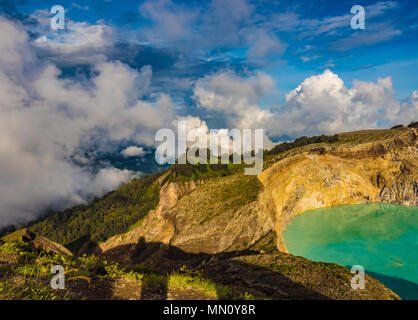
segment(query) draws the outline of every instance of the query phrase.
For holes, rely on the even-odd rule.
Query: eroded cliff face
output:
[[[174,228],[173,217],[169,212],[176,204],[179,198],[188,194],[196,188],[196,184],[193,180],[182,185],[175,183],[167,183],[162,186],[160,192],[160,200],[156,210],[151,210],[145,218],[144,221],[127,233],[113,236],[104,243],[99,245],[96,249],[94,253],[115,261],[125,264],[132,264],[136,253],[139,240],[142,239],[147,242],[160,243],[164,245],[168,245],[174,233]],[[156,182],[161,184],[166,176],[164,176]]]
[[[246,249],[271,230],[273,226],[270,218],[264,214],[263,206],[259,200],[259,188],[253,184],[259,184],[255,177],[236,175],[238,176],[227,177],[208,182],[197,189],[187,197],[181,199],[171,212],[174,217],[175,231],[170,244],[187,252],[196,253],[202,252],[212,254],[221,252]]]
[[[265,188],[261,198],[267,212],[274,222],[274,228],[277,238],[277,246],[281,251],[288,252],[282,237],[282,232],[295,216],[308,210],[347,204],[357,204],[371,202],[380,202],[410,205],[418,205],[418,162],[417,129],[403,129],[393,136],[383,141],[354,144],[347,143],[336,145],[308,146],[294,152],[262,172],[259,177]]]
[[[174,247],[182,251],[194,254],[202,253],[209,254],[215,254],[221,252],[246,249],[253,244],[272,229],[273,225],[270,217],[264,215],[264,211],[259,198],[259,189],[261,185],[257,178],[240,174],[232,176],[219,178],[204,182],[168,182],[161,188],[159,205],[155,211],[151,211],[140,225],[125,234],[114,236],[98,247],[95,252],[103,257],[125,264],[134,264],[139,262],[151,265],[160,263],[167,247]],[[241,188],[245,188],[246,192],[242,192]]]

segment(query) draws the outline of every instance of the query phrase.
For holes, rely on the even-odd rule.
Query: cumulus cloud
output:
[[[184,142],[187,148],[194,146],[200,148],[209,148],[211,139],[214,143],[214,147],[219,148],[220,154],[227,153],[230,151],[222,148],[220,137],[225,137],[228,141],[232,141],[229,136],[229,130],[224,128],[224,129],[219,128],[217,129],[210,129],[205,121],[200,119],[199,117],[189,116],[179,117],[175,122],[174,120],[174,124],[178,129],[178,121],[183,121],[186,125],[186,139]],[[199,140],[204,137],[207,139]],[[178,138],[180,136],[177,134]]]
[[[146,152],[143,147],[134,146],[130,146],[121,151],[121,154],[126,157],[136,157],[144,155]]]
[[[265,148],[269,149],[274,145],[268,137],[268,129],[267,125],[273,121],[274,113],[270,110],[259,107],[259,101],[271,93],[274,87],[274,80],[268,75],[262,72],[246,77],[241,77],[230,71],[225,71],[207,75],[197,81],[193,91],[193,96],[198,106],[206,111],[209,118],[220,118],[227,128],[248,129],[264,129],[264,139],[263,143]]]
[[[94,24],[84,22],[78,22],[71,20],[67,16],[65,22],[66,24],[64,32],[58,32],[50,28],[50,19],[51,13],[47,10],[37,10],[30,16],[38,21],[38,25],[31,27],[31,31],[40,35],[33,42],[34,47],[39,55],[45,56],[53,61],[63,64],[93,64],[106,61],[106,53],[110,52],[116,41],[117,37],[115,29],[99,21]]]
[[[270,148],[274,145],[269,141],[267,137],[263,136],[262,143],[256,139],[256,134],[254,130],[251,131],[249,136],[243,134],[243,130],[248,128],[209,128],[206,122],[198,117],[191,116],[178,117],[173,123],[173,126],[177,132],[176,136],[177,140],[175,141],[178,152],[172,148],[172,149],[165,143],[160,146],[156,153],[157,161],[162,161],[166,156],[172,161],[177,157],[181,158],[187,148],[196,149],[210,149],[210,154],[216,157],[218,156],[231,154],[235,152],[239,153],[246,152],[250,149],[256,151],[263,150],[265,147]],[[238,145],[234,144],[234,140],[241,141],[242,145]]]
[[[241,77],[231,72],[223,72],[207,75],[196,82],[194,89],[194,97],[199,107],[207,111],[209,117],[221,117],[226,121],[228,128],[264,128],[267,137],[278,136],[296,137],[303,135],[313,135],[371,128],[387,127],[400,123],[408,123],[418,118],[418,95],[416,90],[404,102],[399,102],[395,97],[395,91],[390,77],[380,78],[375,82],[354,81],[351,89],[347,88],[342,80],[338,75],[327,69],[323,73],[307,78],[296,88],[287,94],[285,103],[276,109],[267,109],[260,107],[260,99],[267,96],[274,85],[274,81],[267,75],[261,73],[247,77]]]
[[[110,41],[113,37],[113,31],[109,26],[102,24],[98,24],[92,25],[85,22],[74,22],[68,19],[66,20],[66,33],[54,33],[50,32],[50,38],[47,36],[40,37],[35,40],[35,44],[46,47],[60,54],[69,54],[78,52],[89,48],[93,49],[101,49],[111,44],[114,41]]]
[[[11,223],[22,222],[33,218],[47,208],[56,209],[83,202],[90,197],[111,190],[132,177],[132,172],[110,168],[104,168],[95,173],[89,172],[76,164],[75,158],[83,158],[84,150],[93,146],[98,150],[107,150],[110,145],[121,142],[132,141],[140,145],[154,145],[155,130],[170,125],[175,117],[170,97],[164,95],[155,95],[152,101],[144,101],[140,98],[148,91],[152,75],[151,67],[145,66],[139,72],[117,61],[113,62],[104,61],[95,65],[95,74],[91,79],[80,82],[75,79],[60,79],[60,71],[54,64],[38,61],[25,31],[11,22],[0,17],[0,120],[0,227]]]
[[[397,123],[408,124],[412,121],[416,121],[418,118],[418,92],[416,89],[410,96],[405,99],[405,101],[400,104],[399,108],[394,110],[391,115],[392,123]]]
[[[272,122],[268,125],[270,135],[285,135],[292,136],[321,134],[380,127],[382,125],[390,126],[401,121],[408,122],[418,118],[418,108],[416,91],[402,103],[396,100],[391,78],[390,77],[379,79],[375,82],[354,81],[352,89],[346,88],[342,79],[336,74],[327,69],[321,74],[307,78],[296,88],[286,95],[286,101],[279,112],[272,117]]]
[[[233,128],[262,128],[272,115],[269,111],[261,109],[258,105],[259,100],[267,95],[274,86],[274,82],[272,78],[266,74],[261,73],[245,78],[228,71],[207,75],[197,81],[194,88],[194,98],[200,107],[205,109],[210,112],[221,112],[227,123],[228,127]]]

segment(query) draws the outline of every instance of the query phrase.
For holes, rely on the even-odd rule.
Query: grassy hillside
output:
[[[34,248],[31,244],[17,241],[0,244],[0,300],[52,300],[119,299],[131,300],[144,299],[160,299],[164,298],[179,299],[255,299],[255,297],[245,292],[241,292],[230,286],[220,284],[205,278],[201,274],[190,271],[185,267],[180,270],[167,273],[159,273],[139,267],[133,268],[127,268],[115,263],[101,260],[94,256],[75,257]],[[51,267],[55,265],[62,265],[66,271],[65,276],[65,290],[52,290],[50,284],[52,275]]]
[[[54,241],[71,247],[71,244],[82,238],[89,237],[92,241],[99,242],[103,241],[116,234],[126,232],[132,224],[143,218],[150,210],[155,208],[159,200],[159,191],[160,185],[155,182],[161,174],[154,174],[141,178],[132,180],[131,182],[99,199],[95,199],[92,203],[84,205],[80,205],[51,215],[44,220],[33,225],[29,228],[36,233],[44,236]]]
[[[372,142],[378,142],[376,141],[382,142],[397,136],[402,136],[403,132],[404,134],[410,131],[405,127],[397,127],[399,128],[376,130],[363,130],[343,133],[339,134],[339,144],[349,143],[350,144],[356,144]]]
[[[276,155],[286,151],[294,149],[299,147],[317,143],[333,143],[338,141],[340,136],[336,135],[329,136],[325,135],[320,135],[322,136],[305,137],[307,136],[300,137],[296,139],[292,142],[285,142],[277,144],[277,145],[270,150],[265,152],[265,156]]]

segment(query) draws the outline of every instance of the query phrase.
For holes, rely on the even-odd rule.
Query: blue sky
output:
[[[206,72],[232,65],[237,68],[256,68],[272,75],[277,81],[278,91],[289,92],[308,76],[320,72],[327,67],[341,76],[348,87],[354,79],[373,82],[379,77],[392,76],[397,99],[405,99],[414,89],[418,66],[418,12],[415,1],[289,1],[149,1],[125,1],[85,0],[78,1],[1,1],[2,11],[21,19],[40,10],[49,10],[54,4],[61,4],[66,10],[66,18],[74,21],[95,24],[99,21],[116,29],[118,42],[141,43],[159,50],[170,50],[171,55],[151,61],[154,70],[174,63],[172,55],[181,54],[193,65],[194,71],[177,70],[178,75],[198,77]],[[355,4],[362,4],[366,9],[366,30],[353,30],[350,26],[350,9]],[[251,51],[251,42],[258,44],[264,35],[265,52]],[[245,39],[244,32],[253,32],[253,40]],[[181,30],[177,33],[173,30],[177,27]],[[135,67],[140,66],[141,61],[136,62]],[[230,39],[222,41],[223,36]],[[28,24],[28,28],[37,28]],[[200,59],[209,59],[211,63]],[[144,59],[142,63],[150,63]]]
[[[173,0],[121,1],[110,0],[50,1],[0,0],[0,226],[32,219],[48,209],[59,209],[80,203],[117,187],[142,171],[147,172],[155,170],[153,151],[157,145],[154,137],[159,129],[175,129],[178,121],[187,121],[187,128],[206,133],[211,129],[264,129],[264,148],[271,148],[275,143],[299,137],[367,129],[388,128],[418,120],[418,10],[415,1],[289,1],[215,0],[177,1]],[[65,29],[52,31],[50,8],[58,4],[65,8]],[[352,5],[362,5],[365,9],[365,29],[353,30],[350,25]]]

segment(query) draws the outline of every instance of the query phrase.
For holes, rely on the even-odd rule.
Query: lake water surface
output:
[[[297,216],[283,233],[284,239],[290,253],[317,261],[332,262],[349,267],[355,265],[362,265],[367,273],[379,280],[399,295],[402,299],[418,299],[418,207],[383,204],[365,204],[361,205],[351,205],[320,209],[309,211]]]

